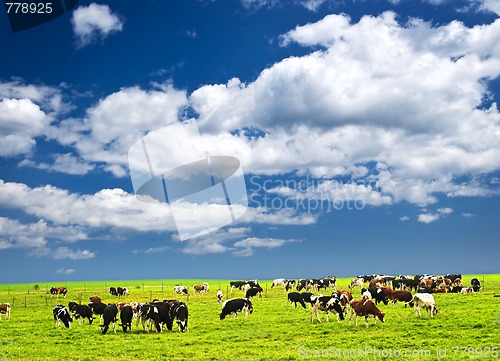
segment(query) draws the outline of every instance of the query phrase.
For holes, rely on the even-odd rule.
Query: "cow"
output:
[[[272,288],[281,286],[285,286],[284,285],[287,280],[283,278],[278,278],[280,279],[275,279],[272,284],[271,287]]]
[[[162,332],[163,328],[163,325],[166,325],[168,330],[172,330],[173,320],[170,313],[171,307],[177,304],[181,303],[181,301],[175,300],[164,300],[160,302],[152,302],[151,305],[156,308],[158,317],[155,321],[155,325],[157,332]]]
[[[297,283],[297,291],[300,291],[304,289],[305,291],[309,290],[314,289],[316,288],[315,283],[313,279],[300,279]]]
[[[295,309],[298,302],[304,309],[306,309],[306,305],[302,296],[303,295],[298,292],[289,292],[287,296],[287,309],[289,305],[289,304],[294,303],[294,304]]]
[[[178,325],[178,329],[180,332],[184,332],[187,330],[188,326],[188,314],[189,316],[187,305],[183,302],[177,302],[179,303],[174,303],[170,308],[170,317],[172,321],[176,320],[176,322]]]
[[[405,302],[405,308],[412,299],[412,295],[411,292],[404,290],[394,290],[389,294],[388,298],[392,301],[392,305],[395,306],[397,302],[398,301]]]
[[[199,293],[208,293],[209,291],[209,284],[205,282],[201,285],[194,285],[193,288],[194,294]]]
[[[92,324],[93,320],[93,312],[91,308],[87,305],[81,305],[75,302],[69,302],[68,307],[69,310],[72,314],[75,319],[79,320],[79,324],[82,324],[86,317],[89,321],[89,324]]]
[[[316,297],[318,297],[309,292],[302,292],[301,295],[305,303],[310,303],[312,308],[316,300]],[[322,296],[324,295],[319,295]]]
[[[101,302],[101,298],[98,296],[92,296],[90,297],[89,298],[90,302],[99,303]]]
[[[61,294],[62,294],[64,298],[66,297],[67,293],[68,290],[64,287],[51,287],[50,292],[52,296],[58,297],[60,293]]]
[[[323,278],[321,279],[320,279],[315,282],[316,288],[317,290],[324,289],[322,288],[327,289],[328,287],[335,288],[336,288],[336,279],[334,278]]]
[[[100,323],[102,320],[104,311],[107,305],[101,302],[90,302],[88,305],[94,314],[100,315]]]
[[[351,282],[348,287],[352,290],[355,287],[363,287],[365,282],[364,278],[360,277],[355,277]]]
[[[453,281],[453,285],[456,287],[463,287],[463,283],[461,278],[457,278]]]
[[[116,332],[115,327],[115,323],[117,320],[116,318],[118,313],[118,309],[115,303],[109,303],[104,310],[103,313],[102,317],[104,321],[103,325],[101,325],[102,330],[102,334],[106,334],[109,329],[110,324],[112,324],[113,333],[114,332]]]
[[[471,287],[473,288],[474,292],[479,292],[481,288],[481,286],[480,281],[476,278],[472,278],[471,281]]]
[[[368,326],[368,317],[373,317],[374,321],[373,326],[376,322],[377,317],[381,322],[385,322],[384,319],[385,314],[378,309],[372,300],[366,300],[360,299],[362,300],[352,300],[350,303],[351,309],[350,313],[349,324],[351,323],[352,316],[355,315],[355,324],[357,327],[357,316],[365,316],[365,322],[367,328]]]
[[[386,286],[386,281],[384,277],[375,277],[377,278],[373,278],[369,283],[369,288],[383,287]]]
[[[238,288],[240,291],[245,286],[246,282],[244,281],[231,281],[230,284],[230,290],[231,294],[233,292],[233,288]]]
[[[367,290],[371,295],[372,299],[374,299],[377,305],[379,302],[383,302],[386,306],[388,303],[388,294],[389,293],[385,292],[386,288],[375,288],[371,287],[373,288],[367,288],[369,289],[363,288],[361,291],[363,295]]]
[[[284,285],[285,290],[288,291],[293,289],[296,283],[296,281],[294,280],[285,280]]]
[[[0,321],[1,319],[1,315],[4,314],[5,314],[5,316],[6,320],[10,320],[11,307],[10,303],[0,303]]]
[[[436,316],[439,310],[440,309],[436,307],[434,298],[431,294],[425,293],[418,293],[414,295],[412,300],[409,305],[414,307],[415,314],[421,317],[420,308],[426,308],[426,314],[428,315],[430,310],[430,317]]]
[[[119,296],[125,296],[129,295],[128,288],[126,287],[117,287],[116,292],[118,297]]]
[[[59,328],[61,322],[65,325],[66,329],[71,327],[72,318],[66,307],[60,304],[57,304],[53,309],[54,324],[54,328]]]
[[[341,304],[344,311],[345,313],[347,308],[350,304],[350,302],[353,298],[352,295],[349,291],[345,290],[339,290],[335,292],[330,296],[339,298],[339,300]]]
[[[460,286],[454,286],[450,291],[450,292],[455,293],[461,293],[461,292],[464,287]]]
[[[326,296],[321,296],[316,298],[316,300],[312,308],[310,321],[313,322],[313,316],[315,315],[319,322],[322,323],[318,313],[319,310],[326,312],[326,322],[329,322],[329,315],[331,311],[337,315],[337,320],[344,320],[344,311],[338,297]]]
[[[456,279],[462,279],[462,275],[460,274],[447,274],[443,277],[450,279],[452,283],[454,283]]]
[[[416,292],[419,286],[419,281],[412,279],[400,279],[399,282],[402,287],[410,291],[414,290]]]
[[[189,296],[189,291],[187,287],[185,286],[174,286],[174,293],[177,294],[182,294],[188,296]]]
[[[223,303],[223,294],[222,290],[219,289],[217,292],[216,296],[217,298],[218,303],[221,304]]]
[[[262,294],[263,290],[260,286],[256,287],[253,287],[247,290],[245,295],[246,296],[244,297],[249,299],[257,295],[259,295],[259,298],[262,298]]]
[[[123,330],[123,332],[127,332],[127,330],[133,331],[132,330],[133,309],[131,305],[126,304],[120,307],[120,318],[121,324],[118,325],[121,326]]]
[[[149,332],[151,329],[151,324],[155,323],[155,326],[160,324],[159,314],[158,309],[154,306],[148,303],[140,303],[137,307],[137,313],[138,315],[136,321],[136,327],[137,329],[140,320],[144,331]],[[157,330],[159,331],[159,327]]]
[[[475,292],[474,287],[463,287],[460,291],[461,294],[473,293]]]
[[[110,290],[109,291],[112,296],[118,296],[117,289],[114,287],[110,287]]]
[[[249,318],[248,317],[248,313],[253,314],[253,308],[252,304],[250,300],[245,298],[234,298],[236,299],[231,299],[224,302],[222,307],[222,311],[219,316],[222,321],[227,315],[234,314],[235,319],[237,316],[237,312],[245,312],[245,319]]]

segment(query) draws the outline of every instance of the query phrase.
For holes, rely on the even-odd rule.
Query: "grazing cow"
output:
[[[188,326],[188,314],[189,316],[187,305],[183,302],[176,302],[178,303],[173,303],[170,309],[170,317],[172,321],[172,324],[175,319],[178,325],[178,329],[180,332],[184,332],[187,330]]]
[[[10,320],[10,316],[11,308],[10,303],[0,303],[0,321],[1,319],[1,315],[4,314],[6,315],[6,319],[9,320]]]
[[[175,286],[174,289],[174,293],[177,294],[183,294],[187,296],[189,296],[189,291],[187,287],[185,286]]]
[[[127,304],[121,307],[120,308],[120,318],[121,324],[118,326],[122,326],[123,332],[127,332],[127,329],[131,331],[132,331],[133,307]]]
[[[155,326],[160,324],[159,314],[158,309],[154,306],[150,304],[146,303],[140,303],[137,308],[137,313],[138,315],[136,321],[136,328],[138,328],[139,319],[140,320],[144,331],[149,332],[151,329],[151,325],[155,323]],[[159,326],[156,331],[160,332]]]
[[[217,298],[218,303],[221,304],[223,303],[223,294],[222,290],[219,289],[217,292],[216,296]]]
[[[363,288],[362,291],[362,299],[365,300],[372,300],[372,295],[370,291],[369,291],[365,288]]]
[[[158,318],[155,322],[155,327],[158,332],[162,332],[163,328],[163,325],[166,325],[168,330],[172,330],[173,321],[170,313],[171,307],[177,304],[181,304],[181,301],[175,300],[164,300],[160,302],[152,302],[151,305],[157,309],[158,314]]]
[[[480,281],[476,278],[472,278],[471,281],[471,287],[473,288],[474,292],[479,292],[481,288],[481,286]]]
[[[251,301],[245,298],[234,298],[236,299],[231,299],[224,302],[222,307],[222,311],[220,314],[220,320],[223,320],[227,315],[234,314],[235,319],[237,316],[237,312],[245,312],[245,320],[248,316],[248,313],[252,314],[253,308]]]
[[[118,296],[117,289],[114,287],[110,287],[110,291],[109,291],[112,296]]]
[[[104,322],[102,326],[101,325],[102,330],[102,334],[106,334],[109,329],[110,324],[112,324],[113,333],[114,332],[116,332],[115,327],[115,323],[117,320],[116,318],[118,313],[118,309],[116,305],[117,304],[111,303],[106,306],[106,307],[103,312],[102,319],[103,317]]]
[[[384,277],[377,277],[373,279],[369,282],[369,288],[383,287],[386,286],[386,281]]]
[[[287,296],[287,307],[288,309],[289,304],[294,303],[294,304],[295,309],[298,302],[304,309],[306,309],[306,305],[302,296],[303,295],[298,292],[289,292]]]
[[[69,302],[68,307],[69,310],[72,314],[75,319],[79,320],[79,324],[82,324],[86,317],[89,321],[89,324],[92,324],[93,320],[93,312],[91,308],[87,305],[81,305],[75,302]]]
[[[405,308],[412,299],[412,295],[411,292],[404,290],[394,290],[389,294],[388,298],[392,301],[392,305],[395,306],[397,302],[398,301],[405,302]]]
[[[102,320],[104,311],[107,306],[107,305],[101,302],[90,302],[88,305],[94,314],[100,315],[100,323]]]
[[[62,294],[64,298],[66,297],[67,293],[67,289],[64,287],[51,287],[50,292],[52,296],[54,296],[58,297],[60,293],[61,294]]]
[[[233,292],[233,288],[238,288],[240,291],[245,286],[246,282],[244,281],[231,281],[230,284],[230,290],[231,294]]]
[[[414,312],[421,318],[420,308],[426,308],[426,314],[428,315],[430,310],[430,317],[436,316],[439,310],[440,309],[436,307],[434,298],[431,294],[425,293],[418,293],[413,296],[412,300],[409,304],[414,306]]]
[[[310,321],[313,322],[313,316],[315,315],[319,322],[322,323],[318,313],[319,310],[326,312],[326,322],[329,322],[329,315],[331,311],[337,315],[337,320],[344,320],[344,311],[338,297],[325,296],[321,296],[316,298],[316,302],[312,308]]]
[[[282,278],[278,278],[280,279],[275,279],[272,284],[271,287],[272,288],[281,286],[285,286],[284,285],[286,281],[286,279]]]
[[[101,302],[101,298],[98,296],[92,296],[90,297],[89,298],[90,302],[100,303]]]
[[[378,317],[381,322],[385,322],[384,319],[385,314],[378,309],[374,303],[370,300],[366,300],[360,299],[362,300],[352,300],[350,304],[351,306],[350,316],[349,321],[349,325],[351,322],[352,316],[355,315],[355,324],[357,327],[357,316],[365,316],[365,322],[367,328],[368,326],[368,317],[373,317],[374,321],[373,325],[376,325],[376,320]]]
[[[60,304],[57,304],[53,309],[54,324],[54,328],[59,328],[61,321],[65,326],[66,328],[70,328],[72,320],[72,318],[66,307]]]
[[[263,290],[260,286],[256,287],[253,287],[247,290],[245,296],[245,297],[249,299],[257,295],[259,295],[259,298],[262,298],[262,294]]]

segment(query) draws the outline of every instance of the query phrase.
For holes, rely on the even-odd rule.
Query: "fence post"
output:
[[[27,308],[27,297],[25,294],[24,301],[24,307]]]
[[[28,283],[28,290],[27,292],[29,295],[30,291],[30,287]]]

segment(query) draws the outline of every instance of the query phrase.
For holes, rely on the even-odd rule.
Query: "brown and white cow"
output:
[[[398,301],[405,302],[405,308],[412,299],[413,297],[411,293],[411,292],[404,290],[393,290],[389,295],[388,297],[391,302],[392,300],[392,305],[395,306],[397,302]]]
[[[208,293],[209,291],[209,284],[205,282],[201,285],[194,285],[193,288],[194,294],[199,293]]]
[[[374,321],[373,325],[375,325],[377,317],[381,322],[385,322],[384,318],[385,314],[384,312],[381,312],[371,300],[366,300],[360,299],[362,300],[353,300],[350,302],[351,308],[349,321],[349,325],[354,314],[355,316],[355,324],[357,327],[357,316],[364,316],[365,318],[366,327],[368,327],[368,317],[373,317]]]
[[[101,298],[98,296],[90,296],[89,298],[90,302],[99,303],[101,302]]]
[[[9,320],[10,320],[10,310],[11,308],[10,303],[0,303],[0,321],[1,319],[1,315],[4,314],[6,315],[6,319]]]
[[[52,296],[54,296],[58,297],[60,293],[61,294],[62,294],[65,299],[67,293],[67,289],[64,287],[51,287],[50,292]]]

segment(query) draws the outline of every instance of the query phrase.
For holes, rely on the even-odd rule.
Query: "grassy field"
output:
[[[333,316],[329,323],[310,322],[310,312],[299,308],[286,308],[286,290],[270,288],[271,281],[259,281],[265,291],[264,297],[253,299],[254,312],[246,321],[243,316],[219,320],[220,305],[216,302],[215,294],[220,285],[226,300],[229,281],[209,280],[171,280],[84,282],[61,284],[40,284],[37,291],[34,284],[0,285],[0,302],[9,302],[12,306],[11,320],[6,320],[3,314],[0,323],[0,360],[248,360],[285,360],[310,359],[377,360],[381,359],[426,360],[500,359],[500,298],[492,297],[500,292],[500,275],[475,275],[482,283],[486,290],[475,294],[435,294],[436,303],[441,310],[435,319],[417,318],[412,309],[401,306],[381,305],[381,309],[386,313],[386,322],[365,328],[363,318],[356,326],[345,321],[337,322]],[[118,301],[117,297],[110,296],[107,290],[112,286],[128,287],[130,295],[119,300],[145,302],[155,298],[180,298],[173,295],[173,286],[182,284],[190,287],[206,281],[210,284],[210,294],[191,296],[187,302],[190,312],[189,331],[183,334],[175,330],[148,334],[134,327],[133,333],[124,333],[118,326],[116,333],[101,334],[97,321],[91,325],[74,322],[69,330],[63,327],[55,330],[51,310],[56,304],[82,300],[86,304],[90,295],[99,295],[105,303]],[[51,297],[46,291],[52,286],[66,286],[69,291],[66,299]],[[346,289],[350,279],[339,279],[337,287]],[[236,290],[232,297],[242,297],[244,292]],[[467,275],[463,279],[467,285],[474,275]],[[355,299],[360,297],[359,287],[354,293]]]

